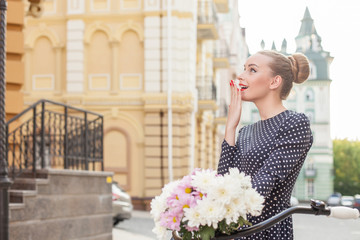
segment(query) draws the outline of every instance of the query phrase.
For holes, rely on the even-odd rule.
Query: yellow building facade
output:
[[[23,110],[23,95],[21,91],[22,86],[24,82],[24,64],[23,60],[24,48],[23,41],[24,43],[24,35],[23,31],[25,11],[24,10],[24,5],[23,1],[19,0],[8,0],[7,18],[6,41],[6,68],[5,72],[6,86],[6,97],[5,95],[6,103],[5,109],[6,111],[6,118],[7,120],[11,118]]]
[[[216,56],[215,52],[219,38],[219,32],[217,15],[229,13],[229,1],[220,0],[208,1],[172,0],[171,25],[172,58],[168,60],[167,0],[45,0],[43,4],[43,13],[41,19],[26,18],[24,33],[25,37],[24,42],[25,79],[23,90],[25,106],[43,98],[54,100],[99,113],[104,115],[104,153],[105,171],[114,171],[114,179],[130,193],[137,208],[148,208],[150,200],[160,193],[162,186],[169,181],[168,170],[168,109],[167,105],[168,65],[171,60],[172,100],[172,160],[174,179],[181,178],[195,167],[216,168],[220,147],[219,128],[224,122],[219,113],[219,79],[221,69],[229,74],[228,56]]]

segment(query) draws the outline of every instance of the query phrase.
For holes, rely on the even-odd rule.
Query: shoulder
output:
[[[285,119],[284,118],[283,126],[295,124],[296,125],[310,125],[310,121],[308,117],[303,113],[296,112],[291,110],[289,110],[289,113]]]

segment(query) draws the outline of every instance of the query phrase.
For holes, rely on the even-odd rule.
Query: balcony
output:
[[[315,178],[317,174],[317,173],[316,169],[312,169],[308,168],[310,169],[305,169],[304,174],[306,179],[307,178]]]
[[[200,110],[215,110],[219,107],[216,105],[217,95],[217,89],[213,82],[213,78],[209,76],[203,77],[205,76],[200,76],[197,78],[197,82],[199,85],[197,86],[198,94],[198,105]]]
[[[229,59],[230,54],[228,46],[225,40],[221,40],[216,44],[216,48],[214,52],[213,63],[213,67],[216,68],[229,68],[230,64]]]
[[[228,13],[229,11],[228,0],[214,0],[214,2],[216,6],[217,11],[220,13]]]
[[[198,4],[198,15],[197,34],[197,38],[200,40],[213,40],[218,39],[218,22],[217,15],[213,1],[199,1]]]

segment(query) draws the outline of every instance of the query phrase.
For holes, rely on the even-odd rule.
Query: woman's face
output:
[[[240,82],[240,84],[249,87],[246,89],[242,89],[241,91],[242,100],[249,101],[253,102],[266,96],[270,92],[270,88],[269,88],[271,80],[273,77],[273,73],[269,65],[273,58],[258,53],[249,57],[246,62],[244,66],[244,72],[240,74],[237,78]]]

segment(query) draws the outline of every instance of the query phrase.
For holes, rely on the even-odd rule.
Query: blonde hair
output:
[[[309,62],[306,56],[301,53],[295,53],[289,56],[285,56],[285,55],[275,51],[269,50],[258,51],[258,53],[272,58],[272,62],[269,65],[274,74],[274,76],[278,75],[282,77],[283,81],[281,90],[280,95],[281,99],[285,100],[288,96],[293,85],[293,82],[300,84],[307,80],[309,76],[310,72]]]

